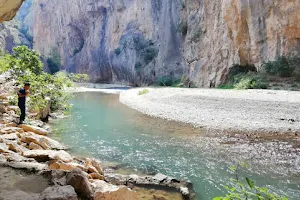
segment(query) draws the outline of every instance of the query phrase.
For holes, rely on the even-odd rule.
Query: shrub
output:
[[[14,71],[14,75],[18,77],[19,76],[24,74],[28,70],[37,75],[42,73],[43,65],[43,64],[40,59],[40,54],[33,50],[28,48],[27,46],[19,46],[13,48],[13,54],[11,55],[8,54],[2,57],[0,61],[1,69],[1,71],[12,70]]]
[[[240,74],[234,77],[234,88],[239,89],[267,89],[269,85],[267,80],[266,79],[266,78],[259,74],[251,72],[250,72],[246,74]]]
[[[148,89],[144,89],[144,90],[138,92],[138,95],[144,95],[149,93],[149,90]]]
[[[89,78],[88,74],[77,74],[71,73],[67,75],[69,76],[68,77],[71,81],[80,83],[81,82],[86,82],[90,79]]]
[[[267,74],[276,76],[285,77],[291,77],[296,68],[298,67],[300,59],[299,57],[290,57],[282,56],[277,59],[278,60],[272,61],[268,61],[263,63],[262,67],[263,67]]]
[[[218,89],[234,89],[234,85],[230,84],[225,84],[218,86]]]
[[[230,184],[232,186],[224,186],[228,193],[225,197],[217,197],[212,200],[245,200],[249,199],[268,200],[288,200],[288,198],[280,196],[276,194],[271,192],[268,188],[259,187],[255,185],[255,182],[251,180],[247,177],[245,177],[243,181],[239,175],[239,169],[244,166],[240,164],[236,165],[238,166],[233,166],[229,169],[231,174],[235,177],[231,179]]]
[[[60,75],[61,74],[51,75],[41,71],[43,66],[38,53],[33,50],[29,49],[25,46],[21,46],[13,48],[13,55],[6,55],[0,59],[0,65],[3,71],[9,70],[14,72],[12,75],[15,80],[17,85],[23,86],[24,82],[30,82],[31,85],[30,90],[30,94],[28,103],[31,111],[38,113],[46,107],[47,103],[45,99],[48,96],[51,100],[51,110],[54,111],[60,109],[64,109],[69,108],[68,101],[70,97],[70,94],[64,91],[64,88],[69,85],[71,82],[68,77]]]
[[[173,81],[171,77],[165,76],[161,77],[159,77],[156,81],[155,85],[162,86],[171,86],[173,85]]]
[[[227,80],[230,81],[234,81],[234,77],[237,75],[242,74],[247,74],[249,72],[257,72],[257,70],[255,66],[255,65],[248,64],[244,65],[234,64],[229,70],[228,76]]]
[[[183,35],[186,35],[188,31],[188,24],[186,20],[182,21],[181,21],[178,26],[177,31]]]

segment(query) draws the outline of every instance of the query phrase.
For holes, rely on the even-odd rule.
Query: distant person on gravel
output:
[[[26,97],[29,93],[30,85],[29,83],[25,83],[24,86],[24,88],[20,89],[18,93],[18,107],[20,108],[21,112],[19,124],[23,124],[24,121],[26,116],[26,105],[25,107],[26,101]]]

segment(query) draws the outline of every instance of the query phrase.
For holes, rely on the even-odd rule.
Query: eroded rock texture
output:
[[[34,37],[34,48],[47,57],[53,49],[61,54],[61,63],[69,72],[88,73],[94,81],[103,82],[123,82],[135,85],[150,84],[164,77],[179,79],[185,76],[197,86],[212,87],[216,86],[223,82],[226,77],[229,68],[234,64],[255,64],[258,69],[264,60],[272,60],[283,54],[299,54],[300,24],[299,20],[300,0],[193,0],[101,0],[70,0],[66,1],[54,0],[35,0],[30,15],[30,32]]]

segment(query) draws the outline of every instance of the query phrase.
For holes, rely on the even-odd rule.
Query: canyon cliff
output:
[[[214,87],[223,83],[230,67],[234,64],[246,65],[253,64],[259,69],[264,60],[272,60],[281,55],[298,55],[300,50],[300,0],[184,0],[80,0],[70,0],[66,1],[56,0],[34,0],[30,17],[30,32],[33,36],[33,47],[47,57],[54,51],[59,52],[62,68],[70,72],[81,73],[88,73],[95,82],[122,82],[136,85],[151,84],[159,79],[183,79],[199,87]]]

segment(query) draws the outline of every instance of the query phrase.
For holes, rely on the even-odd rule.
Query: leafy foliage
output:
[[[13,50],[13,54],[11,55],[8,54],[2,57],[0,61],[1,71],[1,72],[9,70],[13,70],[13,71],[16,76],[20,76],[24,74],[27,70],[37,75],[42,74],[43,64],[40,59],[40,54],[35,51],[30,49],[26,46],[20,46],[18,47],[14,47]]]
[[[234,88],[239,89],[267,89],[269,84],[265,77],[264,78],[261,74],[250,72],[246,74],[240,74],[236,76],[235,76],[234,80],[235,84],[234,83]]]
[[[252,65],[248,65],[250,64],[244,65],[245,66],[234,64],[230,69],[225,84],[219,87],[221,89],[234,89],[232,88],[239,89],[267,89],[269,85],[267,78],[264,74],[257,72],[256,66]]]
[[[288,198],[284,197],[282,197],[274,193],[270,192],[268,188],[260,187],[256,186],[254,181],[250,180],[247,176],[243,181],[239,176],[239,168],[244,167],[241,163],[237,165],[230,168],[230,172],[234,175],[234,179],[233,177],[230,182],[231,186],[225,186],[226,191],[227,190],[228,194],[224,197],[217,197],[212,200],[252,200],[256,199],[257,200],[288,200]]]
[[[299,64],[300,58],[298,57],[290,57],[282,56],[277,59],[278,60],[272,61],[268,61],[263,63],[263,67],[267,73],[268,74],[276,76],[285,77],[289,77],[293,76],[293,71],[294,73],[295,69],[299,68]]]
[[[16,81],[16,84],[22,87],[25,82],[30,82],[31,85],[30,90],[30,94],[28,103],[31,111],[37,113],[44,109],[47,105],[46,97],[49,97],[51,100],[51,110],[54,111],[60,109],[65,109],[69,108],[68,101],[70,97],[70,94],[64,91],[64,88],[72,85],[72,83],[68,77],[60,73],[53,75],[48,74],[42,71],[43,65],[40,59],[40,55],[33,50],[29,49],[25,46],[22,46],[13,48],[13,54],[3,56],[0,60],[1,71],[3,72],[9,70]],[[13,99],[12,102],[17,103]]]
[[[144,90],[138,92],[138,95],[144,95],[149,93],[149,90],[148,89],[144,89]]]
[[[68,76],[71,81],[80,83],[81,82],[86,82],[90,79],[89,78],[88,74],[77,74],[71,73],[69,74],[68,75]]]

